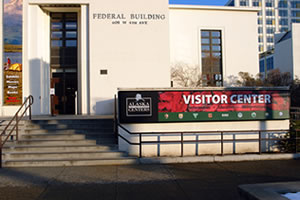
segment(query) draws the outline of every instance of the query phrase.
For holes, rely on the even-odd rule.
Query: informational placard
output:
[[[3,39],[4,43],[3,62],[4,64],[3,69],[3,81],[4,79],[3,97],[4,105],[22,105],[22,0],[4,0],[3,3],[4,8],[3,19]]]
[[[239,90],[236,89],[232,90],[224,90],[178,91],[140,91],[133,92],[119,91],[119,117],[121,123],[128,123],[151,122],[155,123],[160,122],[188,122],[211,121],[226,121],[259,120],[265,120],[288,119],[289,117],[290,99],[289,92],[284,90],[247,90],[243,89]]]
[[[17,71],[8,70],[4,71],[4,101],[5,105],[18,105],[22,104],[22,71]]]

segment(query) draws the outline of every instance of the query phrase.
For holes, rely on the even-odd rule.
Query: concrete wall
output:
[[[292,26],[292,38],[293,42],[292,46],[293,50],[292,54],[293,56],[293,77],[296,78],[300,78],[300,24],[293,23]]]
[[[170,134],[166,135],[158,133],[165,132],[178,132],[182,131],[186,132],[191,131],[246,131],[251,130],[254,132],[244,133],[228,133],[224,134],[224,139],[258,139],[259,137],[256,130],[278,130],[289,129],[289,120],[275,120],[273,121],[241,121],[219,122],[180,123],[143,124],[123,124],[124,127],[131,132],[154,132],[159,134],[146,135],[142,137],[142,141],[180,141],[181,137],[180,134]],[[142,154],[144,157],[167,156],[181,156],[181,147],[180,143],[175,143],[173,144],[144,144],[142,148]],[[214,154],[221,154],[221,142],[200,142],[198,143],[190,143],[184,144],[184,155],[187,156]],[[255,152],[259,152],[259,143],[256,141],[246,142],[224,142],[224,154]],[[211,133],[201,134],[193,133],[193,134],[184,134],[184,140],[216,140],[221,138],[220,133]],[[121,138],[119,136],[119,149],[127,152],[131,155],[135,156],[139,155],[139,145],[130,145]],[[119,133],[128,140],[133,143],[139,143],[139,136],[129,134],[121,128],[119,128]],[[262,151],[270,151],[277,150],[277,146],[274,146],[274,142],[262,142]],[[285,133],[273,131],[273,132],[262,133],[262,138],[273,138],[285,135]]]
[[[168,12],[168,0],[154,0],[150,1],[144,0],[121,0],[105,1],[94,0],[89,4],[90,12],[90,78],[90,113],[101,114],[108,114],[112,112],[113,104],[112,99],[118,88],[123,87],[135,88],[136,87],[170,87],[169,42],[169,30],[168,25],[169,21]],[[112,24],[113,20],[93,19],[93,14],[106,13],[124,14],[127,19],[120,22],[126,21],[126,24]],[[157,14],[164,15],[166,19],[154,20],[139,20],[131,19],[131,14]],[[108,69],[108,75],[100,75],[100,69]],[[138,24],[129,24],[136,21],[137,23],[146,21],[148,25]]]
[[[225,81],[224,86],[230,86],[235,82],[239,72],[243,71],[255,75],[259,72],[258,44],[257,21],[257,9],[224,7],[187,6],[178,6],[172,5],[170,8],[170,48],[171,64],[174,65],[177,63],[184,63],[193,66],[197,66],[201,69],[202,64],[201,57],[201,29],[218,30],[222,30],[223,76]]]
[[[275,45],[274,54],[274,68],[278,68],[281,72],[287,72],[291,73],[292,76],[293,72],[293,54],[292,39],[288,39],[280,42]]]

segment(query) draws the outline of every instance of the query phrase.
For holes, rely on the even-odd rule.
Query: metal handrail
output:
[[[23,117],[29,108],[29,120],[31,120],[31,107],[34,102],[34,99],[32,95],[31,95],[27,97],[24,102],[13,117],[10,121],[6,126],[2,132],[0,136],[0,168],[2,168],[2,149],[5,144],[9,138],[12,134],[15,129],[16,131],[16,140],[18,141],[19,136],[18,135],[19,131],[18,130],[19,127],[18,126],[20,119],[21,121]],[[6,132],[11,125],[14,120],[16,121],[16,122],[11,129],[4,140],[2,140],[2,137],[5,136]],[[25,108],[23,112],[20,116],[18,116],[21,111],[23,108],[24,106]],[[28,104],[28,105],[25,104],[29,103]]]
[[[261,135],[264,132],[287,132],[291,131],[287,129],[275,130],[245,130],[235,131],[237,130],[231,131],[181,131],[175,132],[177,131],[169,132],[131,132],[123,126],[120,124],[117,125],[126,132],[131,135],[139,135],[139,143],[133,143],[124,137],[122,135],[118,134],[121,138],[129,144],[132,145],[139,145],[139,157],[142,157],[142,144],[163,144],[180,143],[181,145],[181,157],[183,157],[183,147],[184,143],[188,143],[209,142],[221,142],[221,155],[224,155],[224,142],[245,142],[258,141],[259,143],[259,152],[257,153],[261,154],[262,153],[261,148],[261,142],[264,141],[279,141],[296,140],[296,154],[297,152],[297,142],[300,138],[296,136],[295,138],[262,138]],[[174,134],[180,134],[181,138],[180,140],[156,141],[142,141],[142,135],[152,135],[155,134],[159,134],[163,135]],[[199,140],[200,139],[192,140],[184,140],[183,136],[185,135],[183,134],[194,134],[192,133],[204,134],[211,133],[215,133],[220,134],[221,138],[221,139]],[[258,138],[256,139],[224,139],[224,134],[226,134],[227,133],[258,133]],[[296,131],[300,131],[300,130],[296,130]]]

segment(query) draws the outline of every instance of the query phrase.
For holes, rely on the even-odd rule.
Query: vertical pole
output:
[[[221,132],[221,154],[223,157],[224,153],[224,143],[223,145],[224,141],[223,136],[223,132]]]
[[[139,142],[140,140],[139,147],[139,156],[141,159],[142,155],[142,135],[143,134],[139,133]]]
[[[16,139],[18,142],[18,115],[16,113]]]
[[[31,96],[29,96],[29,120],[33,119],[31,117],[32,114],[31,107],[33,103],[32,100],[33,97]]]
[[[184,154],[183,149],[184,142],[183,137],[183,133],[181,133],[181,156],[182,158]]]
[[[259,131],[259,154],[261,154],[261,139],[262,139],[261,135],[261,131]]]
[[[296,128],[295,132],[296,130],[296,134],[295,141],[296,139],[295,144],[296,142],[295,147],[295,153],[298,153],[298,147],[297,149],[298,141],[298,131]]]
[[[2,168],[2,135],[0,135],[0,168]]]
[[[118,131],[117,116],[117,99],[115,94],[114,96],[114,131],[116,143],[118,144]]]

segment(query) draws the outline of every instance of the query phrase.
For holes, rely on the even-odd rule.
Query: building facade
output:
[[[271,50],[274,46],[274,33],[285,32],[291,29],[292,23],[300,23],[300,0],[229,0],[226,6],[245,7],[256,7],[260,9],[257,17],[258,29],[258,33],[259,51],[260,53],[266,51]]]
[[[246,8],[170,5],[167,0],[155,0],[150,3],[145,0],[108,1],[102,0],[23,0],[23,68],[21,82],[23,98],[33,94],[35,101],[32,111],[34,115],[65,114],[105,115],[112,114],[114,106],[114,96],[120,88],[163,88],[171,86],[170,75],[170,67],[175,63],[184,63],[198,67],[203,79],[203,86],[233,86],[238,77],[238,72],[245,71],[254,74],[258,73],[257,25],[256,20],[258,9],[254,8]],[[20,106],[3,104],[3,95],[0,107],[1,116],[12,116]],[[6,82],[3,69],[1,69],[1,83]],[[1,86],[1,95],[7,91]]]

